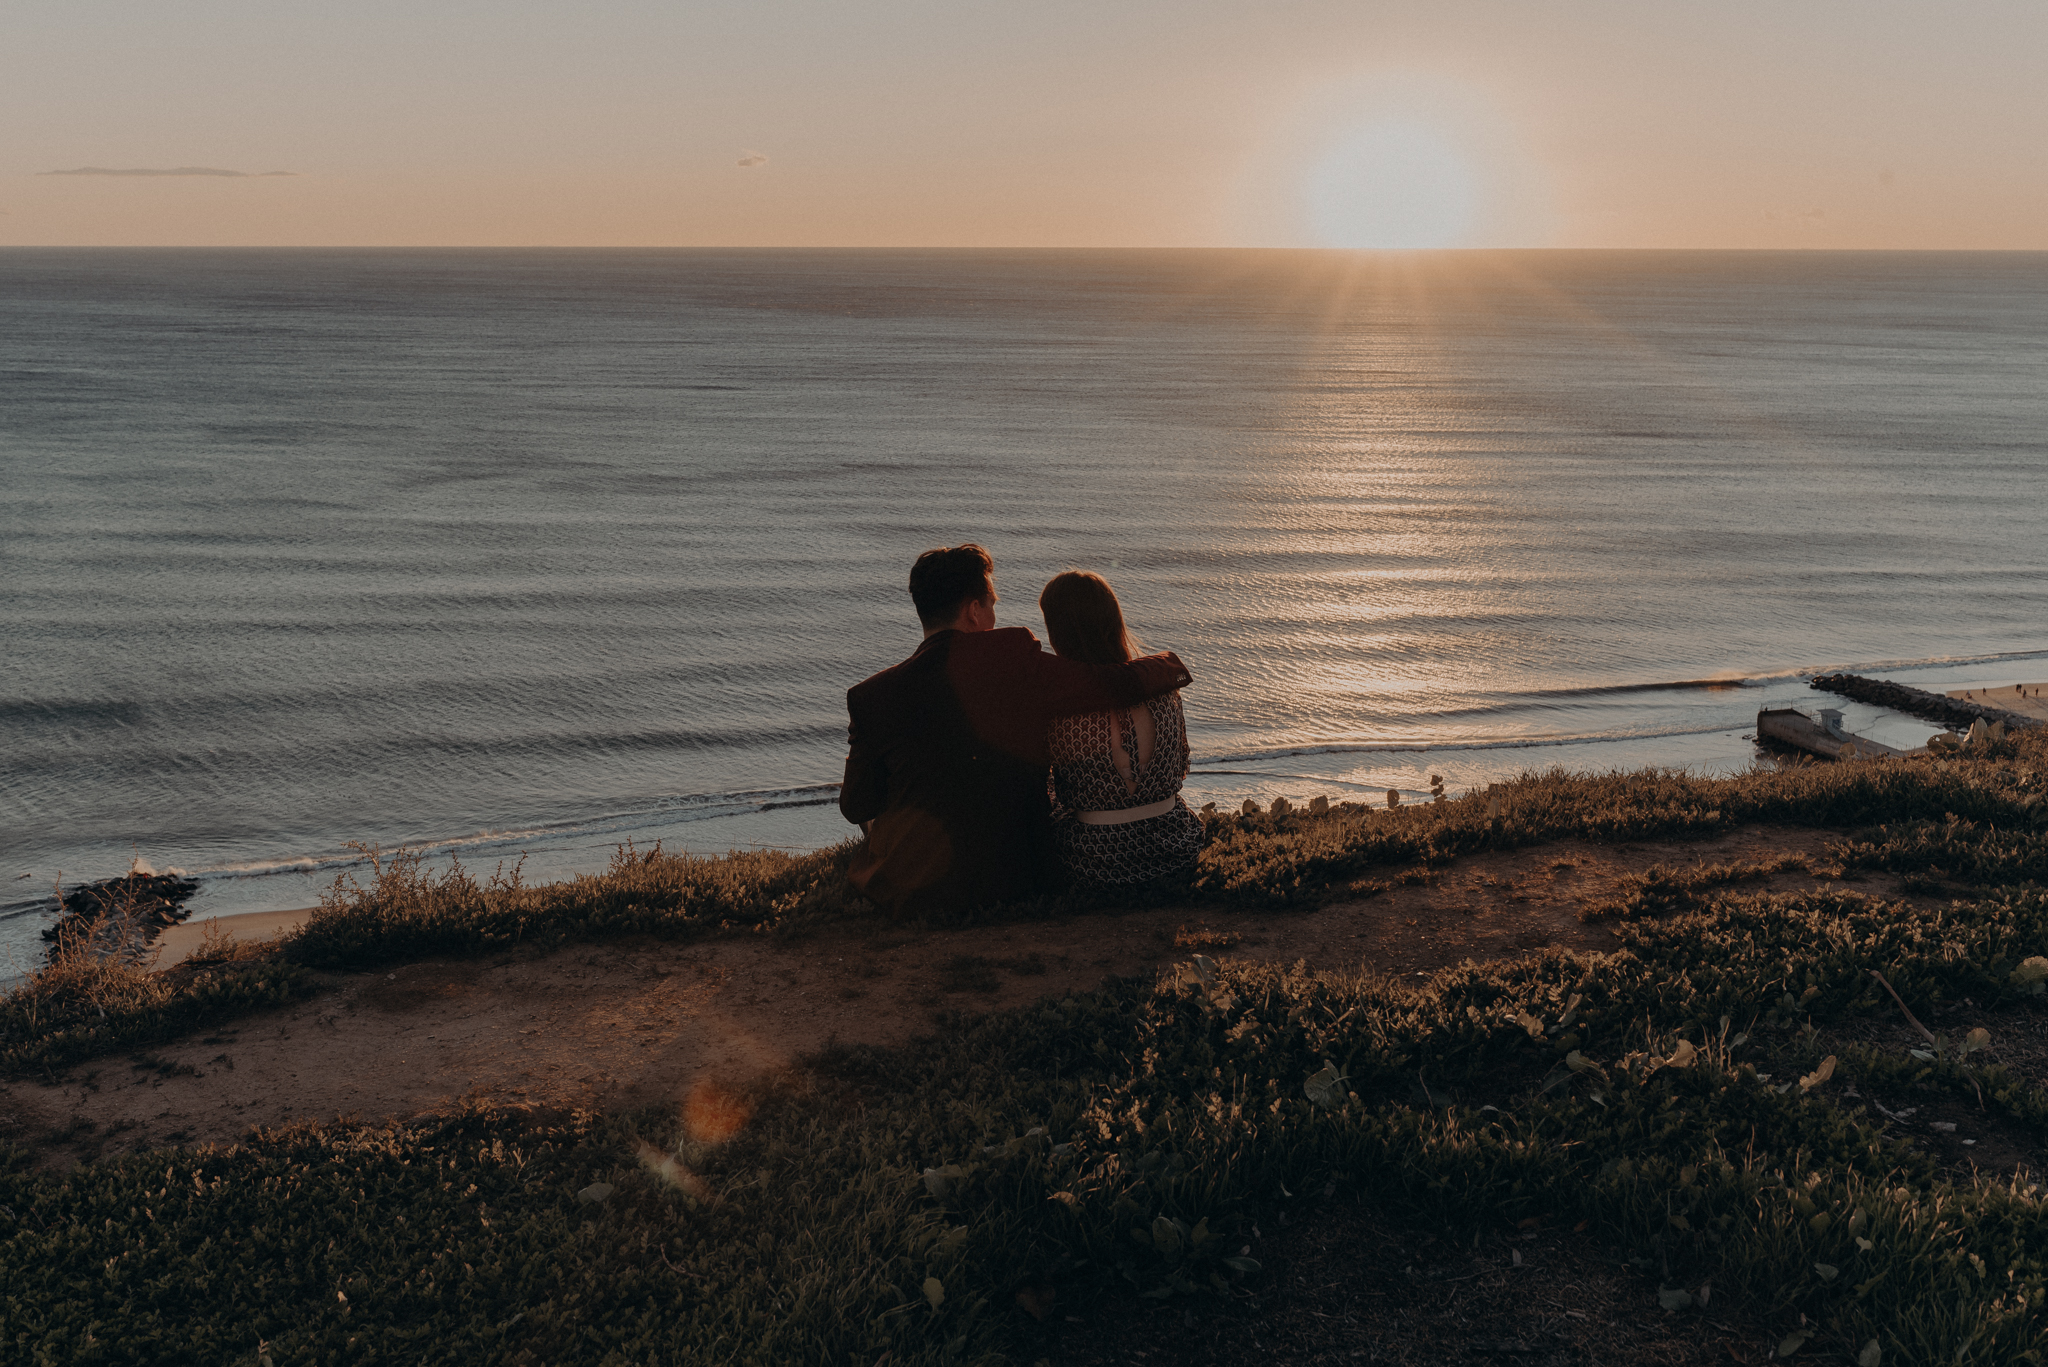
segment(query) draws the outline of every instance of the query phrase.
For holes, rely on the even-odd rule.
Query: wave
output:
[[[480,831],[459,836],[396,843],[376,850],[383,858],[400,849],[418,853],[431,861],[504,858],[584,843],[594,846],[630,843],[639,832],[737,816],[823,806],[834,802],[840,786],[836,781],[703,793],[676,794],[589,816]],[[1727,724],[1638,731],[1434,741],[1371,741],[1239,747],[1195,757],[1190,778],[1238,773],[1261,777],[1294,777],[1343,786],[1376,789],[1380,787],[1327,776],[1289,775],[1266,769],[1236,771],[1218,766],[1269,763],[1298,757],[1479,752],[1582,746],[1718,733],[1731,729]],[[370,868],[370,853],[349,849],[233,861],[179,870],[207,886],[291,876],[331,879]],[[44,888],[31,896],[0,900],[0,921],[53,911],[56,899]]]
[[[825,805],[835,800],[840,784],[824,783],[716,793],[683,794],[657,799],[648,805],[586,817],[437,839],[406,841],[373,848],[378,857],[387,858],[400,850],[418,853],[430,860],[499,855],[510,858],[531,848],[589,839],[612,845],[630,843],[635,831],[754,813]],[[208,885],[291,875],[334,877],[371,867],[371,852],[350,850],[243,860],[172,870],[201,883],[202,895]],[[55,910],[56,899],[49,891],[39,891],[36,895],[0,901],[0,921]]]
[[[1518,698],[1546,698],[1622,694],[1663,691],[1718,690],[1759,686],[1772,681],[1768,676],[1737,676],[1724,678],[1643,683],[1580,686],[1565,688],[1533,690],[1511,695]]]
[[[72,698],[0,698],[0,726],[18,723],[73,726],[137,727],[146,719],[144,706],[136,701],[118,699],[96,700]]]
[[[1783,677],[1809,677],[1833,673],[1857,673],[1875,670],[1890,670],[1985,664],[2038,659],[2048,660],[2048,646],[2021,650],[1976,654],[1870,661],[1801,669]]]
[[[1748,687],[1761,687],[1837,673],[1865,673],[1870,671],[1923,669],[2048,659],[2048,646],[2014,651],[1843,662],[1768,670],[1734,671],[1698,679],[1582,685],[1506,693],[1504,698],[1539,698],[1605,695],[1664,691],[1713,690]]]
[[[1725,723],[1716,725],[1631,731],[1610,731],[1581,734],[1438,741],[1337,742],[1302,746],[1279,746],[1243,750],[1219,755],[1202,755],[1192,759],[1192,765],[1205,766],[1324,755],[1477,752],[1604,744],[1721,733],[1735,728]]]
[[[602,846],[631,842],[643,832],[732,817],[830,805],[840,788],[836,781],[661,796],[573,818],[402,843],[431,860],[461,859],[467,862],[548,851],[583,858],[578,847],[588,846],[594,859]],[[1431,754],[1450,755],[1584,747],[1726,733],[1746,726],[1748,717],[1725,716],[1716,723],[1629,729],[1605,728],[1557,734],[1498,734],[1466,737],[1334,740],[1320,742],[1222,745],[1194,756],[1189,776],[1291,777],[1348,787],[1379,787],[1325,775],[1291,775],[1266,767],[1294,758]],[[2048,659],[2048,647],[1995,652],[1858,661],[1648,683],[1594,684],[1502,694],[1495,706],[1412,718],[1420,726],[1473,712],[1509,713],[1550,699],[1783,686],[1827,672],[1875,673],[2007,664]],[[368,856],[352,849],[222,862],[184,870],[205,886],[289,876],[329,879],[368,868]],[[131,722],[130,704],[75,697],[20,697],[0,700],[0,719]],[[47,886],[30,893],[0,894],[0,921],[51,911],[55,902]]]

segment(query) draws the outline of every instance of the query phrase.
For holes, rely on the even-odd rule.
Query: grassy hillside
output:
[[[1254,1212],[1358,1198],[1467,1237],[1523,1221],[1585,1224],[1645,1273],[1645,1313],[1696,1314],[1701,1291],[1744,1300],[1798,1351],[1827,1361],[2034,1362],[2047,1349],[2048,1217],[2032,1188],[1968,1176],[1901,1134],[1862,1094],[1968,1107],[2032,1145],[2048,1138],[2048,1097],[2038,1078],[1990,1063],[2006,1021],[2028,1020],[2047,973],[2048,748],[2027,736],[1985,757],[1763,773],[1719,782],[1662,774],[1533,777],[1474,798],[1406,810],[1228,818],[1178,899],[1284,909],[1361,893],[1401,866],[1562,837],[1684,836],[1757,821],[1832,826],[1840,866],[1905,872],[1951,899],[1939,912],[1871,899],[1844,882],[1805,896],[1744,895],[1742,869],[1669,871],[1613,908],[1618,950],[1450,970],[1418,986],[1197,958],[1175,982],[1132,982],[949,1028],[918,1049],[837,1054],[799,1084],[623,1117],[472,1114],[395,1131],[294,1127],[229,1151],[156,1151],[46,1175],[15,1152],[0,1179],[0,1332],[8,1361],[325,1362],[1014,1361],[1036,1340],[1018,1299],[1078,1304],[1121,1287],[1157,1299],[1235,1295],[1259,1283]],[[852,916],[834,853],[702,860],[624,854],[606,876],[545,888],[425,877],[403,860],[365,888],[341,887],[283,960],[210,965],[210,979],[151,988],[62,966],[6,1003],[9,1066],[52,1068],[300,989],[311,969],[623,933],[788,932],[818,918]],[[1926,1022],[1964,998],[1992,1015],[1994,1034],[1897,1043],[1875,1027],[1904,1019],[1890,991]]]

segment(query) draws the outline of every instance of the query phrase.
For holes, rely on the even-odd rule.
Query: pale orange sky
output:
[[[559,3],[64,0],[15,0],[0,53],[0,245],[1430,246],[2048,248],[2048,5],[2036,0],[1678,3],[1293,0],[1271,3],[877,0],[862,4],[604,0]],[[292,176],[43,174],[85,168],[159,171],[195,167]]]

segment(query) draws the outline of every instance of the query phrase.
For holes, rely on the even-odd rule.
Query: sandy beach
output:
[[[2048,722],[2048,683],[2028,683],[1994,688],[1952,690],[1947,693],[1947,697],[1998,708]]]
[[[157,937],[155,967],[160,970],[169,969],[183,962],[199,949],[208,934],[224,934],[241,944],[257,943],[273,939],[301,925],[313,912],[313,908],[242,913],[189,921],[167,928]]]

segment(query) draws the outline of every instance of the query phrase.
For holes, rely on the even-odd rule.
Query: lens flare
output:
[[[642,1166],[658,1178],[696,1200],[708,1204],[716,1202],[715,1195],[702,1177],[694,1173],[675,1156],[641,1139],[637,1144],[637,1156]]]
[[[751,1117],[751,1106],[715,1082],[707,1079],[693,1085],[683,1104],[682,1119],[685,1132],[691,1140],[704,1144],[721,1144],[740,1131]]]

